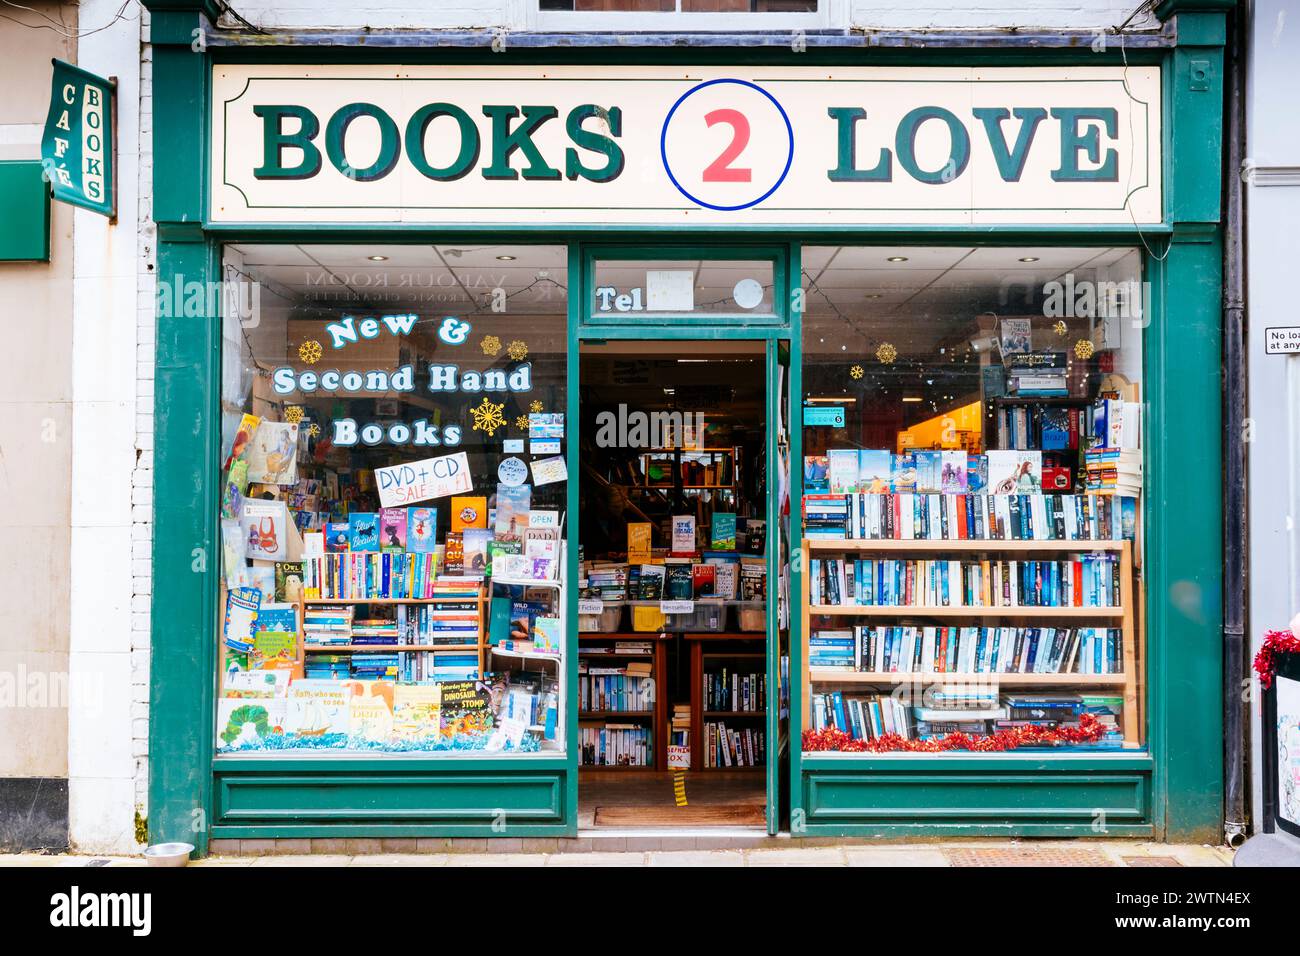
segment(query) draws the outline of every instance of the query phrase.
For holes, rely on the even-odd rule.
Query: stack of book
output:
[[[349,606],[307,606],[304,611],[303,629],[304,633],[304,644],[310,646],[346,645],[351,643],[352,633],[353,608]]]
[[[1136,497],[1141,494],[1143,473],[1141,453],[1138,449],[1099,447],[1085,451],[1085,478],[1087,486],[1090,490],[1109,492],[1122,496]]]
[[[1023,397],[1062,397],[1068,395],[1067,369],[1067,357],[1065,352],[1026,352],[1003,356],[1003,365],[1007,373],[1007,385],[1011,394]]]
[[[654,704],[654,688],[651,679],[651,666],[649,662],[631,662],[623,666],[589,666],[584,662],[580,662],[579,685],[579,712],[645,712],[651,710]]]
[[[1098,445],[1105,448],[1136,449],[1140,447],[1142,405],[1137,402],[1129,402],[1116,398],[1105,398],[1096,402],[1093,408],[1092,433]]]
[[[355,653],[351,655],[350,667],[351,671],[350,675],[353,679],[364,680],[397,680],[399,675],[399,666],[398,653]]]
[[[627,723],[606,723],[600,724],[581,725],[579,729],[580,763],[584,766],[630,766],[645,767],[653,764],[653,750],[649,728]]]
[[[934,689],[927,696],[926,706],[914,706],[915,732],[918,738],[927,739],[957,732],[979,735],[992,733],[996,722],[1010,717],[1010,710],[1001,703],[996,689],[952,687]]]
[[[592,561],[587,564],[584,576],[587,582],[583,596],[608,601],[622,601],[628,599],[628,564],[615,562]]]
[[[353,620],[352,629],[352,644],[357,645],[392,645],[398,643],[399,633],[398,624],[395,619],[381,618],[362,618]]]
[[[704,764],[705,768],[762,767],[766,762],[765,733],[761,728],[731,729],[722,721],[710,721],[703,724],[704,754]]]
[[[304,675],[305,679],[340,680],[347,680],[351,675],[350,654],[311,654],[305,656]]]
[[[877,739],[887,734],[895,734],[910,739],[911,734],[906,706],[897,698],[887,695],[863,697],[847,697],[838,691],[826,693],[813,694],[811,698],[811,729],[818,731],[833,727],[851,735],[854,739],[865,740]]]
[[[691,712],[689,702],[681,702],[673,705],[670,727],[671,736],[670,743],[675,746],[684,747],[689,747],[689,735],[691,724]]]

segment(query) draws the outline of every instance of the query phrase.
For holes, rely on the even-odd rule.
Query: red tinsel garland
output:
[[[887,734],[873,740],[854,739],[850,734],[832,727],[817,731],[805,731],[802,736],[803,750],[807,752],[827,751],[883,753],[900,751],[915,752],[939,752],[963,750],[978,752],[998,752],[1012,750],[1025,746],[1053,746],[1061,744],[1094,743],[1101,739],[1105,730],[1093,714],[1082,714],[1078,727],[1062,727],[1054,729],[1036,726],[1026,726],[1003,730],[991,735],[971,735],[959,732],[948,734],[941,738],[925,740],[908,739],[896,734]]]
[[[1289,630],[1273,630],[1266,633],[1263,643],[1253,662],[1253,667],[1259,677],[1261,686],[1266,689],[1272,685],[1273,677],[1277,669],[1277,655],[1282,654],[1300,654],[1300,638]]]

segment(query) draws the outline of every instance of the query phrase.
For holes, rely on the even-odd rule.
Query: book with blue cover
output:
[[[864,449],[859,451],[858,478],[859,490],[865,493],[878,494],[889,494],[891,490],[893,462],[891,454],[888,450]]]
[[[358,552],[372,552],[380,550],[379,521],[378,514],[371,512],[356,512],[349,515],[348,527],[349,531],[349,546],[351,551]]]

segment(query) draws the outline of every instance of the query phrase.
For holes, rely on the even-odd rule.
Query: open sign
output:
[[[472,490],[472,482],[466,453],[460,453],[375,469],[375,474],[381,507],[398,507],[430,499],[466,493]]]

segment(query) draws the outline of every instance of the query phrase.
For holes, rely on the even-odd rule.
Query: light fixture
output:
[[[919,403],[923,402],[923,398],[919,396],[905,396],[902,398],[902,402],[907,403]]]
[[[866,293],[863,298],[870,299],[877,299],[881,297],[881,293]]]
[[[498,261],[515,261],[517,257],[510,255],[499,255],[495,257]]]
[[[904,262],[908,261],[909,257],[903,256],[891,256],[887,258],[887,262],[896,263]]]
[[[844,402],[844,396],[821,396],[809,397],[805,399],[805,404],[820,404],[831,403],[840,404]]]
[[[367,258],[371,261],[378,262],[387,261],[389,257],[382,255],[372,255]]]
[[[1039,261],[1039,257],[1033,256],[1027,256],[1023,257],[1020,257],[1018,261],[1025,263],[1030,263]]]

